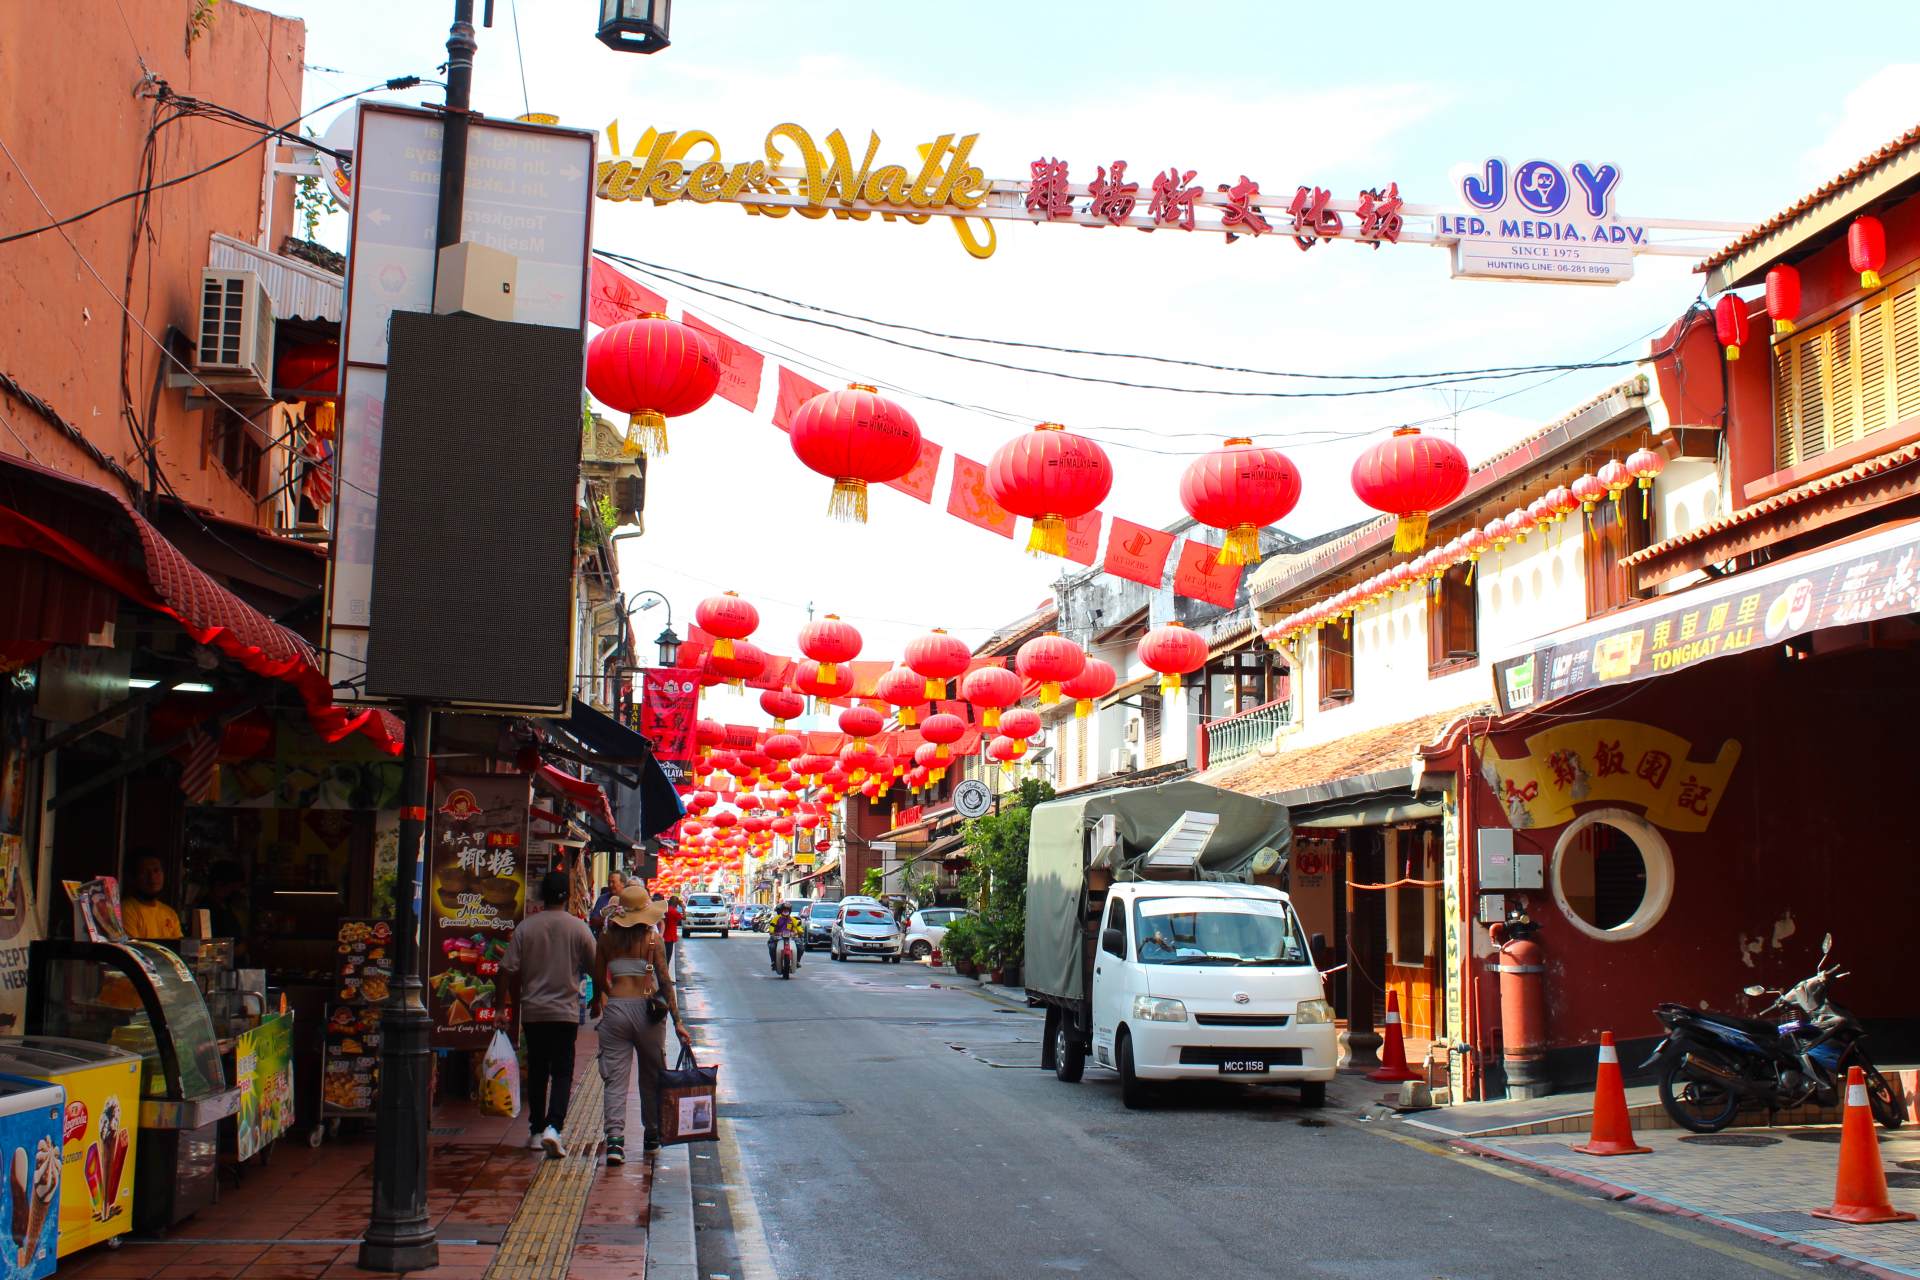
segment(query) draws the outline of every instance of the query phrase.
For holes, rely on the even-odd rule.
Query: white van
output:
[[[1091,1006],[1091,1044],[1093,1060],[1120,1073],[1125,1103],[1137,1107],[1147,1099],[1143,1082],[1226,1078],[1247,1083],[1298,1084],[1305,1104],[1324,1105],[1326,1083],[1336,1075],[1337,1051],[1334,1012],[1287,894],[1264,886],[1176,881],[1143,881],[1115,884],[1108,894],[1094,958]],[[1053,1057],[1078,1057],[1067,1044],[1055,1044]]]

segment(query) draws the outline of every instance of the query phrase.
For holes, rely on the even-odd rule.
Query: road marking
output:
[[[1334,1116],[1335,1121],[1483,1173],[1523,1185],[1550,1196],[1587,1205],[1629,1223],[1709,1250],[1777,1275],[1801,1277],[1807,1273],[1807,1264],[1792,1264],[1706,1233],[1725,1230],[1709,1223],[1700,1231],[1685,1230],[1649,1213],[1626,1208],[1588,1193],[1583,1193],[1557,1184],[1554,1180],[1507,1167],[1497,1161],[1465,1154],[1432,1142]]]

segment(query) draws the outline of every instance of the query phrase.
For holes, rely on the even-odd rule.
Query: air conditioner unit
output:
[[[271,299],[254,271],[209,268],[203,271],[194,363],[197,372],[216,390],[269,398],[274,358],[274,319]]]
[[[1133,752],[1126,748],[1117,747],[1110,750],[1108,773],[1113,774],[1131,772],[1135,769]]]
[[[1127,718],[1124,737],[1128,743],[1136,743],[1140,741],[1142,729],[1141,717],[1134,716]]]

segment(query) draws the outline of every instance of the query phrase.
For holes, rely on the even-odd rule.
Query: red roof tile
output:
[[[1920,144],[1920,126],[1915,126],[1856,162],[1836,177],[1747,232],[1696,266],[1695,272],[1709,271],[1749,248],[1888,160]]]
[[[1247,795],[1270,796],[1387,770],[1409,767],[1420,748],[1439,738],[1455,722],[1467,715],[1486,712],[1485,704],[1476,704],[1392,725],[1359,732],[1321,745],[1292,750],[1282,748],[1275,756],[1258,756],[1211,770],[1197,779],[1217,787]]]

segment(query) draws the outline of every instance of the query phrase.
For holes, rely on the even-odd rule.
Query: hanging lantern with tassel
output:
[[[1663,455],[1648,448],[1641,448],[1629,455],[1624,463],[1624,469],[1636,482],[1642,494],[1642,516],[1648,516],[1649,492],[1655,480],[1664,471],[1666,460]]]
[[[724,658],[732,655],[735,641],[744,639],[753,634],[760,622],[757,608],[731,591],[727,591],[723,595],[705,598],[696,606],[695,615],[697,626],[716,638],[712,651],[715,656]]]
[[[1396,429],[1391,436],[1366,450],[1354,464],[1350,478],[1356,495],[1369,506],[1397,517],[1394,552],[1411,552],[1424,548],[1429,514],[1453,501],[1464,491],[1470,472],[1464,453],[1448,440],[1422,434],[1416,426]]]
[[[1208,645],[1204,638],[1177,621],[1170,621],[1149,631],[1139,642],[1137,653],[1143,664],[1160,674],[1160,689],[1163,697],[1177,696],[1182,690],[1182,677],[1200,669],[1207,661]]]
[[[1019,647],[1014,660],[1015,670],[1022,679],[1040,684],[1039,701],[1042,705],[1054,705],[1060,700],[1062,684],[1078,675],[1085,668],[1087,656],[1079,646],[1054,632],[1049,632],[1025,642]]]
[[[1617,460],[1612,460],[1602,466],[1596,474],[1596,478],[1608,492],[1616,509],[1617,515],[1621,496],[1624,491],[1634,485],[1634,480],[1622,463]]]
[[[908,667],[897,666],[888,670],[876,682],[875,695],[893,706],[900,724],[904,726],[913,726],[917,719],[917,710],[928,702],[922,679]]]
[[[1079,673],[1061,685],[1061,695],[1075,700],[1075,718],[1086,719],[1092,712],[1095,700],[1111,692],[1117,683],[1117,674],[1110,664],[1100,659],[1089,657]]]
[[[1019,676],[1003,667],[986,666],[978,668],[968,674],[961,683],[961,697],[980,710],[982,727],[995,728],[999,725],[1001,709],[1016,704],[1022,695],[1022,682]]]
[[[1848,257],[1851,268],[1860,274],[1860,282],[1863,289],[1881,288],[1882,282],[1879,272],[1886,260],[1885,230],[1880,220],[1872,215],[1860,215],[1850,224],[1847,235]]]
[[[706,337],[690,327],[655,312],[605,328],[587,347],[586,384],[591,394],[607,406],[630,415],[623,451],[631,455],[668,453],[666,419],[691,413],[705,405],[717,391],[721,371],[719,359]]]
[[[801,627],[798,636],[798,646],[803,655],[817,662],[821,678],[828,681],[836,679],[837,664],[850,663],[861,653],[863,641],[858,630],[841,620],[838,615],[829,613],[818,621],[811,621]]]
[[[1066,522],[1095,510],[1111,490],[1112,467],[1102,448],[1090,439],[1067,431],[1058,423],[1040,423],[1032,431],[1008,441],[995,452],[987,468],[986,484],[990,496],[1006,511],[1032,520],[1029,553],[1066,556]]]
[[[1724,349],[1726,360],[1730,362],[1739,360],[1741,348],[1749,341],[1749,325],[1745,301],[1733,294],[1726,294],[1719,299],[1714,308],[1716,334]]]
[[[764,690],[759,697],[759,704],[762,710],[772,718],[776,729],[784,730],[787,721],[804,714],[806,707],[805,699],[790,689]]]
[[[1801,283],[1798,270],[1789,265],[1778,263],[1767,272],[1765,287],[1765,304],[1768,315],[1773,320],[1775,333],[1779,335],[1793,334],[1801,306]]]
[[[1286,456],[1276,449],[1253,446],[1249,437],[1227,438],[1223,446],[1192,461],[1183,473],[1180,488],[1181,503],[1196,521],[1226,532],[1216,559],[1219,564],[1242,565],[1260,561],[1259,528],[1277,523],[1293,510],[1302,492],[1300,472]]]
[[[805,466],[834,480],[828,514],[838,520],[866,523],[868,485],[899,479],[918,462],[922,444],[920,428],[903,407],[878,395],[874,387],[851,383],[846,390],[824,392],[803,403],[791,418],[789,436],[791,448]]]
[[[960,741],[967,731],[966,722],[959,717],[948,713],[938,713],[927,718],[920,727],[921,734],[926,741],[934,745],[936,762],[946,762],[952,758],[952,746]]]
[[[904,656],[905,665],[925,680],[925,689],[928,701],[947,697],[947,682],[965,675],[971,663],[971,653],[965,642],[937,628],[931,632],[916,638],[907,645]]]

